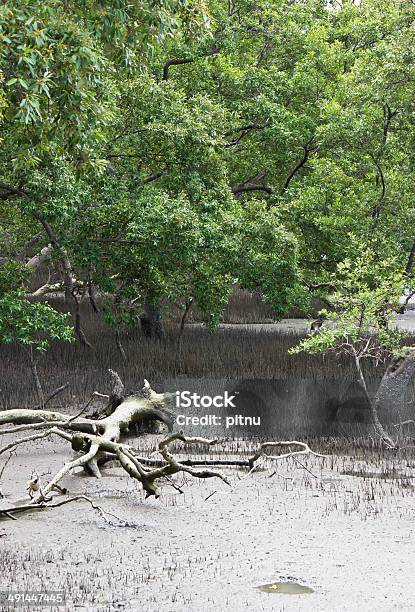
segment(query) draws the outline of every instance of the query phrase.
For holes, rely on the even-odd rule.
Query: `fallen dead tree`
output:
[[[321,457],[325,456],[312,451],[306,443],[297,441],[286,441],[268,442],[261,444],[253,455],[244,459],[179,459],[175,456],[173,447],[183,444],[190,448],[195,445],[209,447],[220,444],[220,440],[186,436],[181,432],[171,433],[158,443],[158,459],[140,456],[138,451],[122,440],[134,426],[156,422],[162,423],[172,432],[175,415],[169,407],[174,397],[171,393],[156,393],[146,381],[140,392],[128,395],[117,373],[110,370],[112,390],[109,396],[96,393],[79,413],[69,417],[62,413],[43,410],[28,410],[24,409],[8,410],[0,413],[0,434],[13,434],[25,431],[29,434],[12,441],[0,448],[0,456],[8,451],[13,451],[20,445],[51,436],[57,436],[69,442],[78,455],[63,465],[61,469],[42,487],[35,478],[29,482],[30,501],[24,505],[0,508],[0,516],[15,518],[14,514],[36,509],[61,505],[51,502],[53,492],[68,493],[59,486],[60,481],[75,468],[81,467],[89,474],[99,478],[102,466],[109,461],[117,461],[127,474],[141,483],[147,497],[160,497],[160,484],[179,472],[186,473],[196,478],[218,478],[230,486],[229,480],[221,473],[208,468],[212,466],[244,467],[253,471],[258,460],[266,456],[273,460],[279,460],[306,454],[311,454]],[[95,419],[82,416],[96,395],[109,398],[104,410],[94,413]],[[288,451],[278,455],[270,454],[275,448],[283,448]],[[70,497],[67,502],[75,500]]]

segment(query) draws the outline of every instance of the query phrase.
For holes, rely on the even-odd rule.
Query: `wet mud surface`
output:
[[[87,503],[81,501],[58,508],[24,515],[15,521],[5,519],[0,522],[0,589],[65,591],[67,600],[62,610],[114,610],[186,612],[235,610],[240,611],[369,611],[414,610],[415,594],[413,571],[415,564],[415,460],[407,456],[391,458],[384,455],[357,451],[361,458],[355,458],[351,448],[323,460],[309,456],[265,466],[249,476],[244,471],[226,470],[233,488],[215,480],[196,480],[181,476],[175,481],[184,491],[183,495],[170,486],[165,486],[160,500],[145,500],[139,486],[114,466],[106,469],[101,480],[85,477],[83,473],[70,474],[63,483],[72,494],[86,493],[105,510],[116,515],[129,526],[108,525]],[[25,483],[34,467],[47,480],[71,454],[61,442],[39,441],[23,448],[8,464],[2,478],[3,503],[25,498]],[[297,594],[262,590],[257,587],[287,582],[310,587],[314,592]],[[134,444],[145,452],[152,452],[156,439],[140,438]],[[323,440],[317,450],[325,452]],[[233,441],[230,453],[237,447]]]

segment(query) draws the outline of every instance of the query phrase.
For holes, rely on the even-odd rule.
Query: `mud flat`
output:
[[[223,323],[219,325],[219,330],[248,329],[252,331],[263,332],[275,332],[304,335],[310,331],[310,319],[300,318],[284,318],[276,322],[252,323]],[[397,315],[392,323],[399,329],[411,333],[415,333],[415,309],[407,309],[403,314]],[[199,323],[194,323],[187,325],[190,327],[204,327]]]
[[[226,471],[233,486],[230,490],[222,481],[202,481],[180,477],[176,482],[184,491],[184,495],[168,485],[159,500],[145,501],[141,489],[115,466],[107,468],[101,481],[85,477],[82,473],[68,476],[63,483],[72,494],[85,493],[107,511],[113,513],[130,526],[109,526],[85,501],[19,517],[16,521],[5,519],[0,522],[0,589],[65,591],[67,600],[62,610],[113,610],[191,612],[232,610],[267,611],[271,610],[332,612],[414,610],[415,590],[413,571],[415,564],[415,469],[415,456],[402,453],[397,458],[357,445],[355,449],[326,440],[313,442],[315,450],[334,452],[329,458],[304,457],[279,463],[275,475],[275,466],[267,465],[245,478],[246,472]],[[41,441],[21,450],[5,469],[2,480],[3,503],[25,498],[25,482],[34,467],[40,473],[55,472],[68,456],[68,447]],[[137,440],[143,452],[150,453],[156,444],[154,437]],[[305,587],[297,594],[298,587],[268,588],[278,583]],[[234,453],[238,443],[230,442],[226,453]]]

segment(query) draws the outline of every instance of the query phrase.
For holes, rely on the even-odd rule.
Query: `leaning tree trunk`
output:
[[[65,414],[52,411],[24,409],[15,409],[0,411],[0,425],[7,424],[23,425],[28,424],[37,424],[47,426],[63,426],[68,430],[98,435],[104,439],[115,442],[119,441],[123,434],[127,432],[130,426],[145,420],[158,420],[165,424],[171,432],[174,421],[174,413],[165,405],[171,394],[157,394],[152,390],[148,397],[140,395],[131,395],[121,400],[113,412],[104,418],[96,420],[80,416],[72,419]]]
[[[78,416],[72,417],[56,411],[25,409],[15,409],[0,411],[0,426],[4,424],[27,425],[36,425],[40,428],[50,426],[62,426],[71,431],[93,434],[114,442],[118,442],[131,426],[142,422],[159,421],[165,424],[171,432],[175,418],[175,414],[170,408],[173,402],[174,394],[168,393],[156,393],[145,380],[145,386],[138,392],[126,396],[124,385],[116,372],[109,370],[111,381],[111,393],[108,397],[96,393],[92,394],[108,398],[108,404],[99,416],[99,420],[83,417],[81,412]]]

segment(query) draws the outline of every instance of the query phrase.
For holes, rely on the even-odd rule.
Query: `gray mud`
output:
[[[273,470],[270,465],[244,478],[246,472],[227,471],[234,488],[230,489],[221,481],[201,480],[180,477],[176,481],[185,491],[184,495],[166,485],[160,500],[144,500],[140,488],[116,467],[108,467],[102,480],[87,478],[81,473],[68,476],[63,483],[72,494],[86,493],[105,509],[137,527],[109,526],[85,501],[26,515],[15,521],[5,519],[0,524],[0,589],[66,590],[67,604],[59,610],[113,610],[185,612],[260,611],[308,611],[329,612],[415,610],[415,586],[413,575],[415,564],[414,511],[415,459],[388,458],[365,452],[360,461],[347,454],[324,459],[300,457],[302,465],[293,460],[279,463],[277,476],[269,477]],[[55,472],[71,453],[61,442],[42,441],[20,449],[16,458],[10,461],[3,474],[2,488],[8,502],[25,498],[25,482],[35,467],[40,473]],[[315,592],[299,595],[260,591],[257,587],[281,582],[297,583],[311,588]],[[154,438],[136,441],[150,453],[155,444]]]

